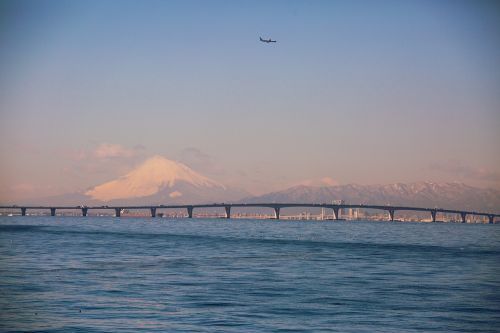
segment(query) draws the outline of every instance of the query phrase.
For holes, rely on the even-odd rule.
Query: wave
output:
[[[104,230],[89,230],[67,229],[62,227],[31,225],[0,225],[0,232],[37,232],[61,236],[84,235],[99,237],[110,237],[125,238],[129,240],[137,240],[147,243],[153,240],[183,241],[187,242],[220,244],[221,243],[237,243],[239,246],[244,245],[253,245],[260,244],[264,246],[293,246],[312,247],[318,249],[340,249],[354,251],[391,251],[395,253],[436,253],[454,255],[500,255],[500,249],[469,247],[465,247],[419,244],[387,243],[360,241],[344,241],[332,240],[277,238],[267,237],[261,235],[253,237],[247,235],[239,237],[232,235],[225,236],[221,235],[166,233],[120,231]]]

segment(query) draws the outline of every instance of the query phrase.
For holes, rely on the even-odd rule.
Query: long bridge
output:
[[[495,223],[495,218],[500,217],[500,214],[471,211],[454,210],[438,208],[426,208],[406,206],[378,205],[350,204],[301,203],[213,203],[211,204],[183,205],[166,205],[114,206],[20,206],[16,205],[6,206],[0,206],[0,209],[19,209],[22,216],[26,215],[27,210],[49,210],[52,217],[56,215],[56,210],[81,210],[83,216],[87,216],[88,210],[115,210],[115,217],[120,217],[123,210],[149,210],[152,217],[156,217],[156,213],[158,209],[186,209],[188,218],[192,218],[194,209],[207,208],[225,208],[225,218],[231,218],[231,208],[270,208],[274,210],[275,219],[280,219],[280,210],[284,208],[300,207],[307,208],[317,208],[332,209],[334,219],[340,219],[340,209],[366,209],[387,211],[390,222],[395,220],[395,212],[400,211],[429,212],[433,222],[435,222],[438,213],[451,214],[455,214],[461,218],[461,222],[465,224],[467,215],[487,217],[490,224]]]

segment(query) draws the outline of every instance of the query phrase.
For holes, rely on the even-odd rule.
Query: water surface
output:
[[[27,332],[376,332],[500,332],[500,226],[435,223],[299,221],[199,219],[43,217],[0,217],[0,330]]]

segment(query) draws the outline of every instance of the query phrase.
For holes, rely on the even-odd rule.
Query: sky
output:
[[[494,1],[410,0],[386,1],[75,1],[5,1],[0,1],[0,201],[16,200],[81,191],[121,176],[155,154],[180,162],[221,183],[259,194],[302,184],[372,184],[424,181],[445,182],[459,181],[476,187],[500,189],[500,5]],[[277,43],[265,44],[258,37],[277,39]]]

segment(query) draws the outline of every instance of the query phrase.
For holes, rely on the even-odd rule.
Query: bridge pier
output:
[[[436,222],[436,218],[437,212],[436,210],[432,210],[431,212],[432,222]]]
[[[152,218],[156,217],[156,209],[155,207],[151,207],[150,209],[151,215]]]
[[[466,223],[466,218],[467,214],[465,212],[461,212],[460,214],[461,220],[462,223]]]
[[[341,217],[339,215],[340,211],[338,207],[333,207],[333,217],[336,221],[337,220]]]
[[[274,207],[275,215],[275,219],[280,219],[280,207]]]
[[[121,217],[121,208],[115,208],[115,217]]]
[[[189,218],[193,218],[193,206],[188,206],[187,209],[188,216]]]
[[[87,216],[88,208],[84,207],[80,209],[82,210],[82,216],[85,217]]]
[[[390,209],[388,210],[390,221],[394,221],[395,210],[394,209]]]
[[[26,211],[27,209],[23,207],[21,209],[21,215],[24,216],[26,215]]]
[[[228,219],[232,218],[231,217],[231,206],[225,206],[225,212],[226,216],[224,216]]]
[[[56,208],[50,208],[50,210],[51,216],[55,216],[56,212]]]
[[[494,222],[494,220],[495,216],[493,215],[489,215],[488,218],[488,222],[489,224],[493,224]]]

